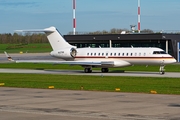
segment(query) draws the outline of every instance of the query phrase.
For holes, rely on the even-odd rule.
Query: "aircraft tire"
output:
[[[101,72],[104,73],[106,73],[110,70],[107,68],[101,68]]]
[[[92,72],[91,68],[85,68],[84,71],[86,73],[92,73]]]

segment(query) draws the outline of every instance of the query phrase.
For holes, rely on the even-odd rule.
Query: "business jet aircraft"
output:
[[[162,49],[158,48],[152,48],[148,47],[142,48],[136,48],[132,47],[128,48],[89,48],[91,47],[85,48],[78,48],[75,46],[70,45],[62,36],[55,27],[50,27],[45,29],[31,30],[17,30],[20,32],[45,32],[53,50],[50,54],[51,56],[63,59],[66,61],[41,60],[17,60],[14,62],[19,63],[43,63],[62,64],[79,65],[83,67],[84,67],[84,72],[87,73],[91,73],[93,67],[100,67],[102,72],[108,72],[109,68],[116,67],[122,67],[134,65],[160,65],[160,74],[164,74],[165,73],[164,66],[167,64],[175,63],[176,61],[172,56],[164,52]],[[10,59],[9,60],[13,61],[11,57],[5,52],[6,56]]]

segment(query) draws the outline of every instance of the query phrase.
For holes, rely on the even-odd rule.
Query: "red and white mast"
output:
[[[138,0],[138,33],[140,33],[140,0]]]
[[[73,35],[75,35],[76,23],[75,12],[76,6],[76,2],[77,1],[73,0]]]

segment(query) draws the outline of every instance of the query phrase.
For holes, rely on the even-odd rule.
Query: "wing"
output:
[[[17,63],[38,63],[53,64],[64,64],[75,65],[86,66],[90,66],[105,67],[123,67],[131,65],[129,62],[121,60],[115,61],[63,61],[47,60],[16,60],[18,61],[13,60]]]
[[[19,63],[38,63],[53,64],[63,64],[78,65],[93,65],[91,66],[96,65],[100,65],[101,63],[97,61],[96,62],[90,61],[64,61],[50,60],[18,60],[14,62]]]
[[[132,65],[128,62],[123,60],[113,61],[65,61],[49,60],[14,60],[5,52],[4,52],[9,61],[12,61],[18,63],[38,63],[53,64],[65,64],[74,65],[87,66],[91,66],[106,67],[122,67]]]

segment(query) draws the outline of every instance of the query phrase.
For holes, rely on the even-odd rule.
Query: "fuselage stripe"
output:
[[[77,56],[74,58],[107,58],[105,59],[109,58],[113,58],[126,59],[175,59],[172,57],[126,57],[128,56],[124,57],[116,57],[102,56]]]

